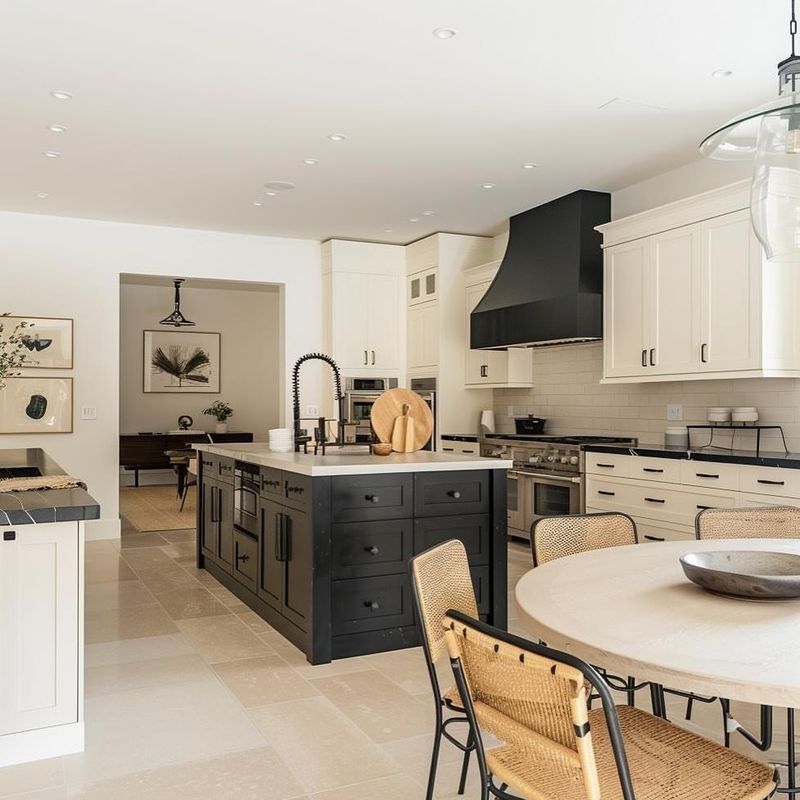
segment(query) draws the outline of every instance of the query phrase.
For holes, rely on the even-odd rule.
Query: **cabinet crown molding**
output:
[[[751,180],[743,180],[696,195],[666,204],[617,220],[595,227],[603,236],[603,248],[613,246],[740,210],[749,208]]]

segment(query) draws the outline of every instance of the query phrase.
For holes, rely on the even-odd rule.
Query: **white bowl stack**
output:
[[[272,452],[283,453],[291,452],[293,449],[293,434],[291,429],[286,428],[269,429],[269,447]]]
[[[707,417],[708,421],[714,423],[727,422],[731,422],[732,410],[730,407],[709,407],[707,410]]]
[[[750,422],[754,423],[759,420],[759,415],[757,409],[754,407],[733,407],[731,416],[733,423],[746,423]]]

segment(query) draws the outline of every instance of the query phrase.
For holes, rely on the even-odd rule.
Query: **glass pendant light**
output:
[[[700,145],[701,153],[711,158],[722,160],[754,159],[754,171],[751,192],[751,213],[754,230],[764,249],[768,259],[778,261],[800,261],[800,60],[795,51],[797,28],[795,0],[791,0],[790,32],[792,49],[789,57],[778,64],[779,95],[776,99],[738,116],[708,136]]]
[[[174,279],[173,283],[175,288],[174,301],[174,310],[168,316],[161,320],[159,324],[177,327],[190,326],[194,326],[197,324],[185,318],[181,311],[180,304],[180,287],[185,279]]]

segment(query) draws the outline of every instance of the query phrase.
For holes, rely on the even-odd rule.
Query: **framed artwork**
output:
[[[73,320],[61,318],[10,316],[0,318],[4,331],[0,336],[7,337],[12,333],[17,324],[24,322],[26,326],[21,333],[24,338],[25,360],[24,369],[73,369]]]
[[[0,434],[27,433],[73,433],[73,378],[51,377],[12,377],[5,380],[5,388],[0,389]]]
[[[143,392],[148,393],[220,393],[220,333],[161,330],[144,330]]]

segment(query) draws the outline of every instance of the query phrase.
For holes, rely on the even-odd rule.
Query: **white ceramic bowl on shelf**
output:
[[[758,410],[754,407],[736,407],[732,409],[732,422],[757,422],[759,418]]]
[[[707,410],[707,420],[710,422],[730,422],[731,420],[732,409],[729,407],[709,407]]]

